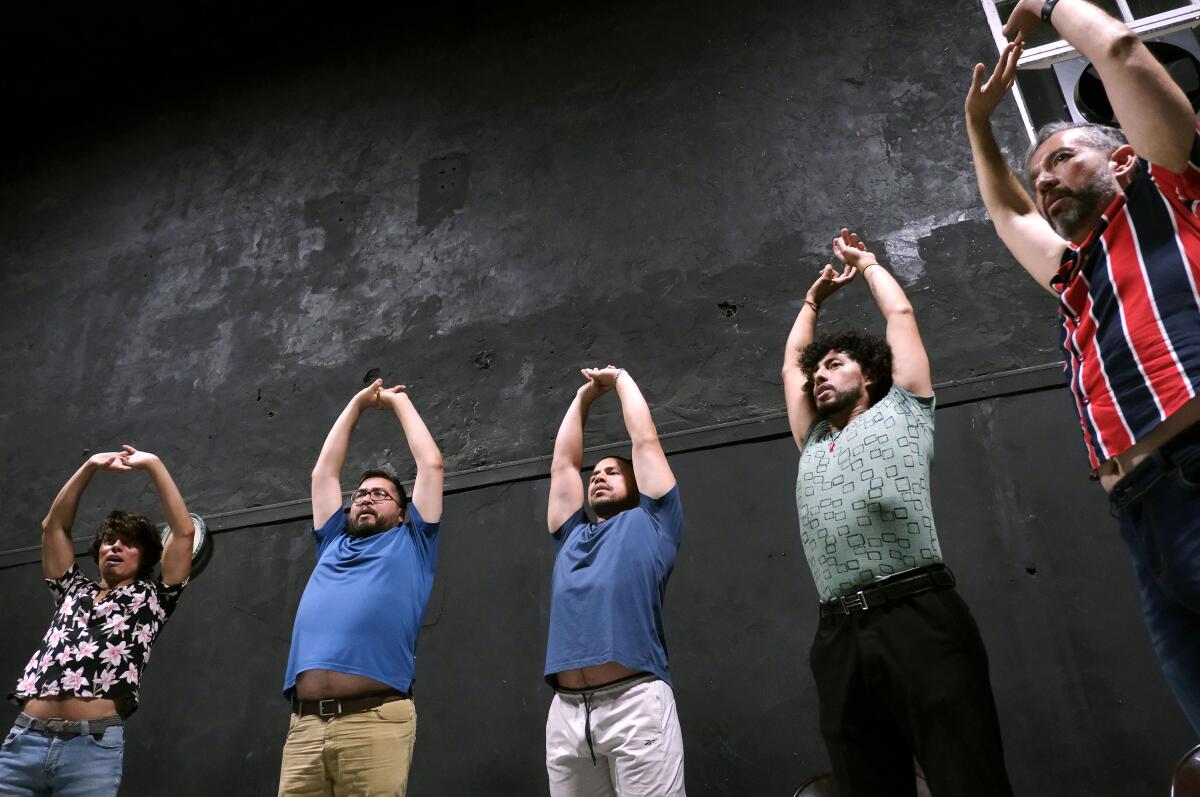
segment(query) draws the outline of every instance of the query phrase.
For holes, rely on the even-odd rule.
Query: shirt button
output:
[[[1090,403],[1090,398],[1086,396],[1082,397],[1082,402],[1085,406],[1086,405]]]

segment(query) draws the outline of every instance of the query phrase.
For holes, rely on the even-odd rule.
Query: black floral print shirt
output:
[[[124,714],[128,715],[136,709],[141,675],[149,660],[151,648],[167,619],[172,613],[187,582],[174,586],[142,580],[110,590],[100,601],[96,599],[101,585],[84,576],[74,564],[58,579],[47,579],[47,583],[59,606],[40,647],[28,663],[12,697],[19,701],[31,698],[67,695],[112,699],[118,702]]]

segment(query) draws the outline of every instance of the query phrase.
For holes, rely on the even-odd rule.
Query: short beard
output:
[[[392,527],[382,521],[378,515],[374,515],[374,520],[364,526],[360,526],[358,521],[349,518],[347,525],[347,532],[350,536],[357,537],[371,536]]]
[[[817,415],[822,419],[826,419],[856,405],[862,396],[862,388],[843,392],[837,392],[833,400],[825,404],[817,403],[816,406]]]
[[[591,503],[591,509],[598,516],[608,518],[612,517],[619,513],[637,507],[637,502],[630,496],[620,500],[608,498],[595,501]]]
[[[1075,241],[1090,231],[1090,226],[1085,229],[1084,224],[1092,224],[1092,214],[1101,213],[1121,191],[1119,185],[1110,171],[1105,170],[1094,173],[1084,185],[1063,195],[1072,198],[1069,208],[1047,219],[1057,234],[1070,241]]]

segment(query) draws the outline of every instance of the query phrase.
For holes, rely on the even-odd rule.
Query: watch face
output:
[[[195,529],[193,542],[192,557],[194,561],[198,556],[204,544],[207,534],[206,524],[202,518],[194,513],[189,513]],[[160,530],[160,535],[164,547],[171,534],[171,530],[169,525],[163,524]]]

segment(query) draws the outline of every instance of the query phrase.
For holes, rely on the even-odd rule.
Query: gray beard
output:
[[[1089,223],[1093,214],[1101,213],[1120,192],[1120,188],[1111,172],[1104,171],[1095,174],[1081,187],[1065,195],[1073,198],[1067,210],[1058,213],[1048,220],[1055,232],[1069,241],[1075,241],[1091,230],[1085,229],[1084,224]]]

